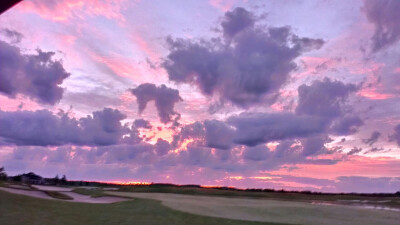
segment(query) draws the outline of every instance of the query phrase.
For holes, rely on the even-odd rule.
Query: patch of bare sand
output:
[[[23,195],[33,197],[39,198],[46,199],[54,200],[55,199],[49,196],[43,192],[42,191],[28,190],[18,189],[10,188],[0,187],[0,190],[15,194]]]
[[[130,199],[119,197],[106,196],[104,197],[92,198],[89,196],[67,191],[63,192],[62,193],[69,196],[73,198],[73,200],[66,200],[56,199],[49,196],[47,194],[40,190],[27,190],[10,188],[0,187],[0,190],[2,190],[10,193],[23,195],[33,197],[51,200],[55,200],[73,202],[87,203],[98,204],[106,204],[113,203],[130,200],[132,199]]]
[[[137,198],[144,198],[160,200],[164,205],[177,210],[194,214],[208,216],[242,220],[283,223],[296,224],[321,225],[356,225],[354,224],[371,225],[381,224],[390,225],[399,225],[400,217],[400,213],[391,211],[364,209],[357,208],[349,206],[336,206],[316,205],[306,202],[286,201],[263,199],[237,198],[200,196],[176,194],[160,193],[110,192],[105,193],[117,196],[123,196]]]
[[[37,185],[32,185],[33,187],[39,189],[37,190],[48,191],[56,191],[60,192],[71,191],[73,190],[73,188],[59,187],[55,186],[51,186]]]

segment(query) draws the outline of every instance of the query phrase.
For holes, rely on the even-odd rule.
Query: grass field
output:
[[[288,201],[265,199],[221,197],[211,196],[188,195],[163,193],[125,192],[105,192],[108,194],[127,197],[152,199],[161,200],[164,205],[177,210],[194,214],[225,218],[258,221],[263,221],[294,224],[321,225],[353,225],[357,224],[364,225],[399,225],[400,217],[400,212],[369,209],[356,208],[352,206],[322,205],[315,205],[302,201]]]
[[[191,214],[177,211],[162,205],[160,201],[144,199],[137,199],[129,201],[111,204],[95,204],[75,203],[41,199],[12,194],[6,192],[0,191],[0,225],[19,225],[23,224],[38,225],[79,225],[83,224],[88,225],[108,225],[110,224],[127,225],[203,225],[262,225],[260,224],[271,225],[275,223],[261,223],[215,218]]]
[[[305,201],[309,202],[314,201],[326,201],[349,200],[364,200],[376,202],[384,202],[384,204],[400,208],[400,196],[395,197],[391,196],[373,196],[354,194],[312,194],[297,192],[289,193],[291,192],[281,192],[277,191],[273,192],[247,191],[228,189],[203,188],[195,187],[186,187],[162,185],[137,185],[133,186],[123,186],[119,187],[120,191],[125,192],[167,193],[182,194],[192,195],[209,196],[232,197],[260,198],[296,201]]]

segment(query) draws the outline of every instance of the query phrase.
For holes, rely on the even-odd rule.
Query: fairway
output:
[[[378,224],[393,225],[399,225],[400,217],[400,212],[369,209],[364,209],[347,206],[334,206],[316,205],[306,202],[286,201],[261,199],[239,198],[216,197],[161,193],[146,193],[124,192],[105,192],[108,194],[127,197],[161,200],[164,205],[176,210],[201,215],[226,218],[256,221],[264,221],[293,224],[322,225],[352,225],[356,224],[365,225],[374,225]]]
[[[273,223],[265,223],[241,221],[201,216],[177,211],[164,206],[158,201],[154,200],[142,199],[110,204],[95,204],[77,203],[54,200],[48,200],[19,195],[8,193],[0,190],[0,225],[22,225],[26,224],[33,225],[97,225],[129,225],[212,225],[273,225]]]

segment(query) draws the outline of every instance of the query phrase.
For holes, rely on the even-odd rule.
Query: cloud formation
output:
[[[364,5],[363,10],[366,15],[368,20],[374,25],[375,29],[374,33],[371,39],[372,43],[372,51],[377,52],[384,49],[400,40],[400,13],[399,15],[400,7],[400,1],[394,0],[381,0],[377,1],[373,0],[364,0]]]
[[[17,94],[21,94],[40,103],[54,105],[61,99],[64,91],[60,86],[65,79],[71,75],[65,71],[61,61],[53,60],[54,52],[45,52],[37,48],[37,53],[32,55],[27,54],[23,54],[19,48],[9,44],[0,40],[0,93],[14,99]]]
[[[61,112],[56,115],[47,110],[31,111],[16,111],[14,112],[0,111],[0,142],[4,145],[25,145],[48,146],[56,146],[69,144],[94,146],[111,145],[122,143],[140,142],[135,131],[122,125],[120,121],[127,117],[117,110],[106,108],[100,111],[93,112],[93,114],[79,119],[71,118],[67,113]]]
[[[227,101],[241,107],[246,107],[252,104],[260,102],[265,98],[271,102],[275,99],[279,89],[287,80],[290,73],[297,68],[295,59],[305,52],[320,48],[324,43],[323,39],[302,38],[295,35],[290,27],[271,27],[267,28],[255,25],[255,18],[252,13],[242,8],[236,8],[226,13],[221,24],[223,28],[223,38],[208,40],[174,39],[168,38],[169,52],[163,65],[167,72],[170,80],[179,83],[188,83],[198,87],[205,96],[218,96],[221,102]],[[223,42],[224,38],[229,39]]]
[[[149,101],[154,101],[161,122],[166,123],[170,122],[173,116],[177,116],[179,118],[180,114],[174,110],[175,104],[184,100],[180,96],[178,90],[166,87],[165,85],[158,86],[158,87],[154,84],[148,83],[144,83],[146,84],[142,84],[135,88],[130,90],[132,94],[136,96],[137,101],[138,105],[139,113],[142,113],[145,109]]]

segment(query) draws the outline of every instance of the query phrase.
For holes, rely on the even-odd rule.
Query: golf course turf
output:
[[[123,225],[127,224],[150,225],[189,225],[253,225],[271,225],[277,223],[271,223],[251,222],[200,216],[174,210],[162,205],[160,201],[143,199],[137,199],[130,201],[108,204],[94,204],[76,203],[53,200],[48,200],[13,194],[2,191],[0,191],[0,224],[5,225],[19,225],[23,224],[38,225],[46,224],[51,225],[55,224],[60,225],[79,225],[83,224],[88,225],[116,224]]]

